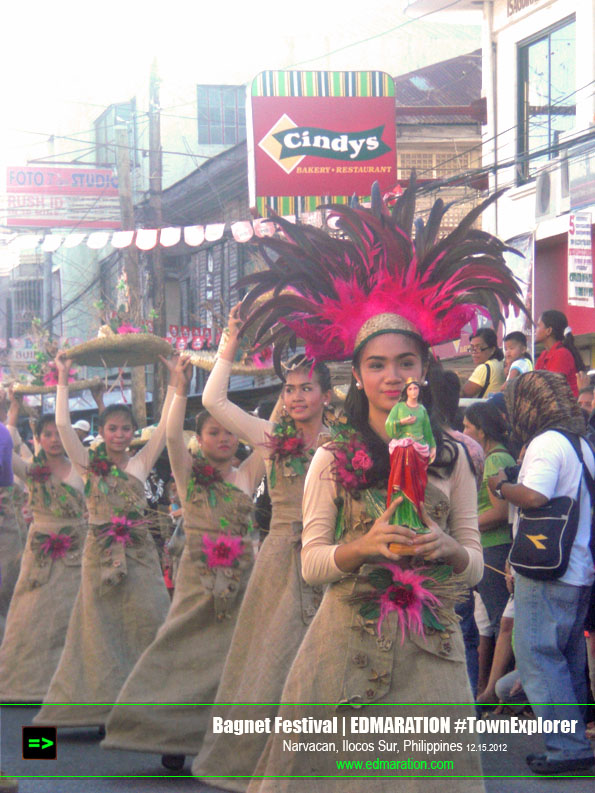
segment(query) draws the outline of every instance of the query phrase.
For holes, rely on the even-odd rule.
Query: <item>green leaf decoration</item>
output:
[[[303,461],[300,457],[291,458],[291,466],[294,471],[297,475],[304,475],[305,471]]]
[[[220,527],[223,529],[227,528],[230,524],[230,522],[226,519],[223,517],[221,517],[220,520]]]
[[[276,486],[276,467],[275,462],[273,459],[271,466],[271,470],[269,479],[270,481],[270,487],[273,488]]]
[[[92,485],[90,476],[88,476],[84,486],[84,494],[87,498],[90,494]]]
[[[359,613],[364,619],[369,620],[375,619],[379,618],[380,614],[380,610],[378,604],[374,602],[366,602],[359,608]]]
[[[190,501],[193,495],[195,488],[195,483],[193,478],[190,478],[190,479],[187,486],[186,497],[186,501]]]
[[[340,540],[344,531],[344,500],[341,496],[334,500],[337,507],[337,515],[335,523],[335,540]]]
[[[58,499],[60,502],[60,503],[64,504],[65,503],[67,499],[65,495],[63,494],[59,496]]]
[[[47,509],[51,506],[51,497],[45,485],[42,486],[43,498],[44,505]]]
[[[225,495],[223,498],[224,502],[229,503],[232,501],[232,497],[229,495]]]
[[[375,568],[369,573],[368,578],[369,582],[377,589],[384,590],[392,583],[392,574],[387,568]]]
[[[425,625],[434,629],[441,632],[445,630],[445,626],[441,624],[427,606],[424,605],[422,611],[422,620]]]
[[[98,486],[98,490],[105,495],[109,495],[109,489],[107,484],[104,478],[100,477],[99,479]]]
[[[448,579],[452,575],[453,571],[452,567],[448,565],[439,565],[429,574],[434,580],[438,582],[442,582]]]
[[[217,499],[215,490],[213,488],[209,488],[208,491],[208,502],[211,507],[216,507],[217,505]]]
[[[249,517],[248,522],[247,529],[247,533],[249,533],[253,532],[255,528],[253,523],[251,519]]]

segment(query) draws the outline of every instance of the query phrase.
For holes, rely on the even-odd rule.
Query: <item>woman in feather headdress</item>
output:
[[[288,753],[284,734],[270,734],[248,791],[318,791],[323,777],[325,792],[365,789],[367,792],[386,793],[394,789],[394,779],[366,774],[366,780],[336,779],[337,760],[350,759],[349,740],[362,737],[351,732],[352,717],[374,702],[373,717],[384,717],[391,723],[394,716],[474,716],[462,639],[453,606],[482,576],[483,563],[477,521],[475,482],[465,455],[459,454],[457,445],[433,427],[437,456],[429,468],[422,518],[428,532],[417,535],[411,528],[390,524],[398,499],[387,510],[388,437],[385,424],[409,376],[419,381],[432,376],[429,345],[459,337],[464,324],[472,322],[478,312],[501,318],[503,306],[520,307],[519,290],[502,257],[506,246],[492,236],[471,227],[488,201],[473,210],[453,232],[436,243],[437,232],[446,208],[440,200],[432,208],[427,225],[418,222],[415,242],[412,239],[416,186],[412,183],[389,213],[374,189],[371,212],[358,207],[331,206],[341,237],[276,219],[285,236],[262,243],[269,270],[248,277],[254,287],[243,303],[248,310],[264,295],[264,302],[248,314],[247,325],[259,324],[258,334],[273,331],[278,362],[285,346],[297,337],[305,340],[306,354],[314,360],[352,360],[353,379],[346,401],[346,423],[337,425],[331,441],[318,449],[310,466],[303,499],[302,574],[312,584],[326,585],[322,602],[287,676],[279,717],[295,720],[304,717],[328,718],[346,713],[345,743],[342,737],[329,735],[328,752],[318,742],[303,742],[298,751]],[[453,756],[458,774],[457,790],[465,793],[483,791],[478,752]],[[444,780],[399,777],[399,791],[439,791]],[[369,754],[360,759],[395,761],[395,752],[381,750],[378,737],[392,739],[389,730],[377,736]],[[414,556],[401,556],[390,551],[391,543],[404,543],[416,551]],[[424,753],[412,750],[407,755],[416,761],[426,759]],[[436,760],[451,760],[446,749],[431,757]],[[390,703],[418,703],[416,706],[393,708]],[[450,708],[430,703],[470,703]],[[290,705],[289,703],[338,703],[339,705]]]

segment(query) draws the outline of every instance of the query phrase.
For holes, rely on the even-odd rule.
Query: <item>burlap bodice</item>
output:
[[[383,622],[380,635],[377,628],[377,620],[366,620],[359,613],[359,605],[349,604],[351,612],[346,664],[343,685],[343,702],[356,705],[370,703],[381,699],[389,692],[394,671],[394,654],[397,646],[402,640],[396,612],[391,612]],[[419,649],[451,661],[464,661],[464,647],[453,604],[442,601],[452,621],[446,630],[440,633],[430,627],[424,627],[425,637],[414,633],[406,634],[405,641],[413,642]],[[343,490],[345,530],[339,542],[344,543],[351,541],[369,530],[377,517],[370,515],[364,498],[354,498]],[[350,596],[370,589],[371,585],[360,578],[387,560],[380,556],[377,563],[366,563],[356,573],[330,585],[333,595],[345,604]],[[449,533],[448,519],[450,508],[449,498],[437,487],[428,481],[425,502],[427,512],[445,532]],[[421,562],[404,556],[398,564],[406,568],[419,566]],[[377,491],[380,505],[386,504],[386,491]]]
[[[186,535],[186,547],[191,558],[197,564],[197,571],[202,585],[206,591],[212,594],[217,620],[231,618],[233,605],[241,589],[241,581],[253,564],[254,557],[251,538],[253,527],[252,521],[253,505],[252,499],[245,493],[229,483],[220,483],[212,486],[210,496],[206,489],[196,488],[190,499],[183,501],[184,530]],[[242,545],[235,541],[240,550],[232,564],[217,566],[210,565],[205,546],[205,535],[207,543],[215,543],[222,538],[241,538]]]
[[[95,559],[99,559],[101,567],[101,588],[104,592],[116,585],[127,576],[129,561],[151,566],[158,560],[156,547],[149,529],[154,517],[147,504],[143,483],[128,472],[125,478],[110,474],[104,479],[107,486],[108,493],[103,493],[99,486],[100,477],[91,474],[91,490],[86,499],[89,513],[89,533],[85,553]],[[105,532],[110,526],[113,516],[124,515],[137,512],[141,517],[134,519],[134,540],[129,544],[116,541],[108,542]]]
[[[82,493],[53,475],[43,484],[29,480],[29,503],[33,516],[34,525],[55,530],[67,522],[81,522],[85,511],[85,501]]]

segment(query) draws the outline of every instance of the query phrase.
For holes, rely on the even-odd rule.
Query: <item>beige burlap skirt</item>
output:
[[[289,669],[321,599],[321,589],[307,586],[301,576],[300,552],[301,523],[297,522],[287,527],[272,527],[258,554],[243,602],[216,698],[216,712],[226,718],[242,718],[249,712],[251,718],[263,718],[275,715]],[[215,734],[210,728],[204,739],[202,748],[192,767],[192,773],[217,786],[236,791],[245,791],[249,779],[221,779],[219,774],[247,776],[251,774],[266,743],[266,734],[253,734],[239,741],[233,735]],[[224,703],[273,703],[257,708],[238,708]]]
[[[162,576],[157,552],[152,538],[145,532],[142,545],[124,550],[114,545],[111,555],[103,549],[90,526],[83,553],[81,584],[70,618],[64,649],[41,710],[34,719],[34,723],[67,726],[103,725],[127,677],[141,654],[153,640],[169,609],[170,601]]]
[[[0,641],[3,637],[8,613],[12,596],[19,574],[23,545],[20,526],[16,514],[12,488],[0,488]]]
[[[7,618],[5,634],[0,649],[0,701],[7,702],[41,703],[48,690],[51,679],[58,665],[64,645],[70,616],[80,584],[82,549],[87,528],[86,523],[69,523],[76,545],[61,558],[41,557],[32,549],[31,542],[37,532],[59,531],[59,527],[41,525],[34,522],[30,528],[27,545],[23,553],[19,577],[15,587]]]
[[[182,554],[176,580],[174,596],[167,618],[151,644],[142,654],[124,685],[106,724],[106,737],[101,746],[106,749],[119,749],[168,754],[196,755],[209,722],[210,704],[200,706],[196,703],[213,703],[253,562],[252,543],[247,542],[238,567],[221,567],[209,570],[201,560],[192,560],[188,544]],[[126,703],[149,703],[135,707]]]
[[[290,792],[307,793],[357,791],[368,793],[441,793],[445,790],[455,790],[459,793],[484,793],[479,752],[466,749],[468,744],[476,745],[473,735],[425,731],[422,725],[409,733],[353,731],[351,718],[364,716],[383,717],[407,716],[448,717],[452,725],[457,717],[475,716],[464,658],[462,637],[458,626],[452,628],[448,636],[406,637],[403,642],[394,611],[385,619],[380,637],[375,622],[363,620],[347,599],[351,586],[348,581],[329,588],[293,663],[282,694],[283,703],[333,703],[325,705],[281,705],[278,715],[293,720],[311,717],[323,720],[338,716],[338,734],[270,734],[248,789],[249,793]],[[362,771],[342,771],[337,769],[337,761],[392,761],[408,761],[413,764],[434,761],[452,761],[453,767],[449,771],[380,769],[372,766]],[[461,750],[428,752],[422,741],[460,742]],[[298,749],[290,747],[288,741],[319,745]],[[420,742],[418,746],[404,745],[404,739]],[[297,779],[283,779],[279,776],[301,776]],[[470,703],[453,707],[445,703]],[[320,742],[331,744],[325,749],[320,747]],[[364,778],[346,779],[354,774]]]

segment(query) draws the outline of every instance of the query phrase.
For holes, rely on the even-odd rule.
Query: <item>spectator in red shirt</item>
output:
[[[535,339],[536,343],[542,343],[545,348],[539,357],[535,366],[536,370],[542,369],[563,374],[566,378],[575,398],[578,398],[577,372],[585,371],[586,367],[575,344],[566,316],[562,312],[555,310],[546,310],[542,314],[536,326]]]

